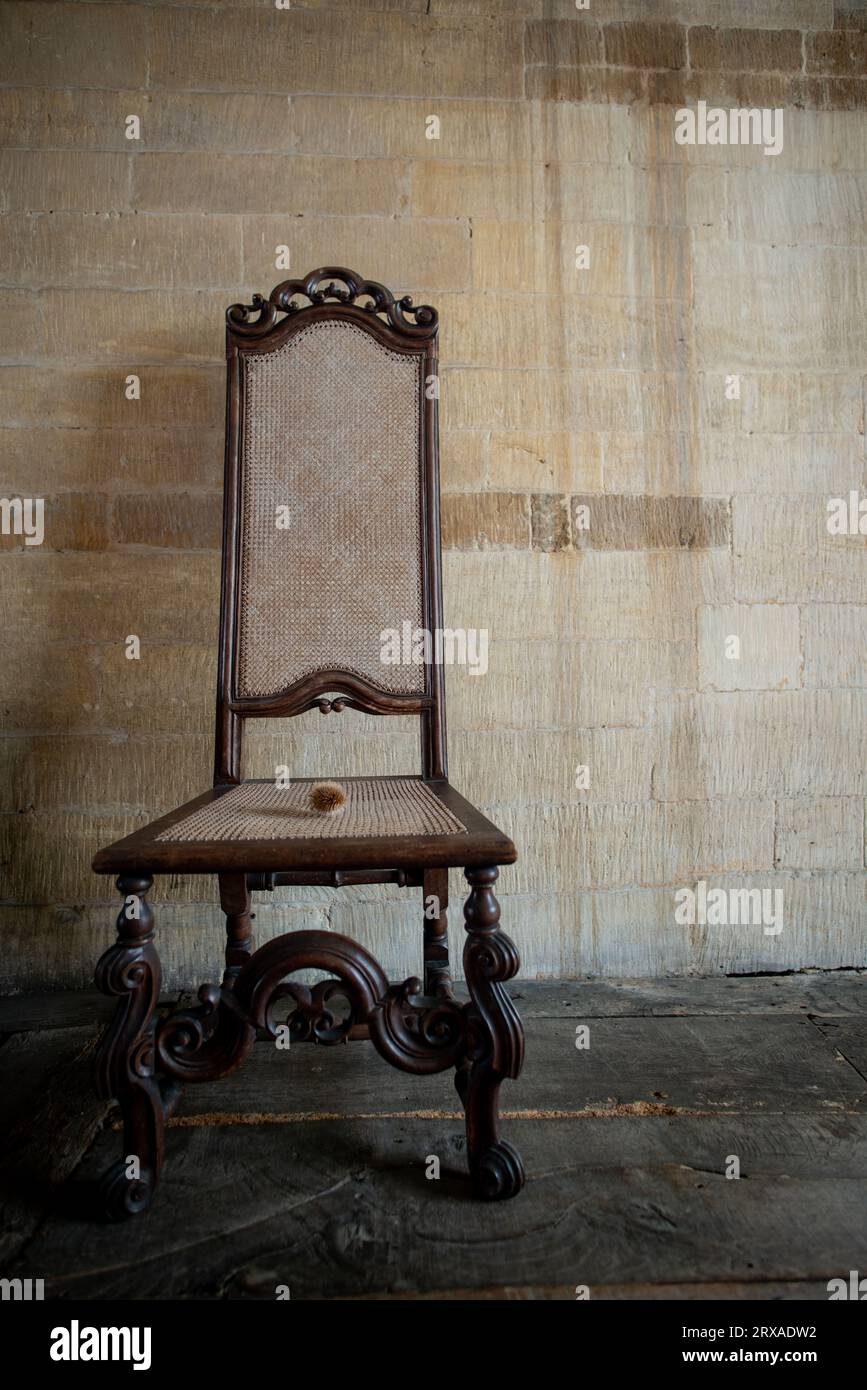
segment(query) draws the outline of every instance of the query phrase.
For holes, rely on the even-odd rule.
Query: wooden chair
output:
[[[164,1124],[186,1082],[214,1080],[240,1065],[260,1033],[330,1044],[366,1035],[386,1060],[409,1073],[427,1074],[453,1067],[466,1114],[469,1169],[479,1196],[510,1198],[525,1182],[520,1157],[498,1134],[498,1097],[502,1079],[517,1077],[522,1064],[524,1031],[503,983],[518,972],[518,951],[499,927],[498,866],[517,859],[513,843],[451,787],[447,779],[443,668],[432,643],[417,662],[383,664],[381,634],[409,623],[413,634],[442,631],[438,463],[437,314],[343,268],[323,268],[227,311],[227,433],[215,773],[213,789],[96,854],[94,871],[114,875],[123,900],[116,943],[101,957],[95,978],[104,993],[119,996],[116,1012],[97,1053],[98,1093],[119,1102],[124,1122],[123,1158],[106,1173],[101,1189],[107,1216],[126,1216],[149,1207],[161,1172]],[[242,739],[245,718],[293,716],[316,706],[324,713],[350,707],[375,715],[418,714],[421,728],[421,776],[342,779],[346,804],[328,814],[313,809],[310,779],[260,781],[243,778]],[[291,931],[253,951],[251,892],[289,884],[342,885],[392,883],[422,888],[424,899],[424,978],[391,985],[371,953],[341,934],[319,930]],[[161,973],[148,894],[155,874],[216,873],[228,934],[222,983],[202,986],[197,1006],[159,1011]],[[451,988],[447,936],[448,867],[463,866],[469,886],[463,959],[470,1000],[460,1003]],[[312,988],[286,978],[308,968],[329,974]],[[282,1000],[290,1011],[284,1025],[275,1016]],[[339,995],[348,1014],[328,1008]]]

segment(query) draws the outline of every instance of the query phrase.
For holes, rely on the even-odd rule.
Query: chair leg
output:
[[[115,1015],[100,1043],[95,1060],[96,1089],[102,1099],[118,1101],[123,1119],[123,1157],[108,1170],[101,1183],[101,1202],[105,1215],[115,1220],[149,1208],[158,1183],[163,1156],[165,1106],[154,1067],[154,1012],[161,988],[161,967],[154,941],[153,912],[145,897],[153,882],[148,876],[121,876],[115,883],[124,900],[117,922],[118,940],[101,957],[96,972],[96,984],[103,993],[119,997]]]
[[[424,928],[424,988],[426,996],[433,997],[452,994],[447,930],[448,888],[448,869],[425,870],[423,878]]]
[[[496,866],[464,870],[471,889],[464,907],[467,935],[463,959],[471,1000],[468,1012],[466,1062],[456,1070],[456,1087],[465,1107],[469,1167],[476,1191],[487,1199],[503,1199],[516,1195],[524,1185],[525,1175],[521,1158],[511,1144],[499,1138],[499,1093],[502,1080],[519,1076],[523,1061],[524,1035],[520,1018],[502,984],[516,974],[520,963],[518,953],[512,941],[499,927],[500,907],[492,888],[499,874]]]
[[[221,907],[226,916],[226,941],[225,958],[226,965],[222,983],[231,989],[242,967],[253,952],[253,933],[252,922],[255,915],[251,911],[252,895],[248,887],[246,874],[230,874],[218,875]]]

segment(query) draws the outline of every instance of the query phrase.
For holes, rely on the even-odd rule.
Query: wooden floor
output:
[[[243,1071],[219,1083],[188,1090],[171,1125],[165,1178],[151,1214],[118,1227],[103,1227],[82,1215],[92,1179],[121,1152],[113,1116],[90,1095],[89,1063],[107,1002],[97,995],[0,1000],[0,1087],[5,1154],[0,1265],[4,1276],[44,1277],[47,1298],[274,1299],[277,1285],[288,1285],[293,1298],[573,1299],[580,1284],[595,1298],[827,1298],[827,1280],[867,1266],[867,977],[842,972],[758,978],[518,985],[511,989],[527,1027],[527,1064],[521,1080],[503,1085],[504,1131],[525,1157],[529,1185],[517,1200],[492,1207],[470,1199],[464,1174],[463,1126],[450,1074],[419,1079],[391,1070],[365,1042],[329,1049],[300,1044],[287,1053],[261,1042]],[[589,1050],[575,1049],[576,1025],[589,1024]],[[440,1180],[424,1177],[428,1154],[441,1160]],[[729,1155],[740,1159],[740,1180],[724,1176]]]

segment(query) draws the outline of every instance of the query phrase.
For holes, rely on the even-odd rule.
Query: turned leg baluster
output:
[[[424,922],[424,988],[426,997],[444,996],[453,997],[450,970],[447,928],[448,890],[448,869],[425,870],[423,878]]]
[[[255,915],[251,911],[252,897],[245,874],[219,874],[220,904],[226,917],[226,941],[225,958],[226,966],[223,977],[223,984],[231,988],[241,969],[253,952],[253,919]]]

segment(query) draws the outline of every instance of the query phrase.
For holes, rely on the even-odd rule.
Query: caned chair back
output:
[[[437,419],[437,315],[433,309],[395,298],[388,290],[343,268],[325,268],[275,287],[267,301],[258,295],[251,306],[233,305],[227,313],[228,393],[220,673],[217,714],[216,782],[237,781],[242,777],[242,731],[244,718],[293,715],[318,704],[325,712],[348,705],[376,714],[419,713],[422,727],[422,773],[429,777],[446,776],[442,670],[431,657],[436,644],[414,641],[412,635],[441,628],[440,546]]]

